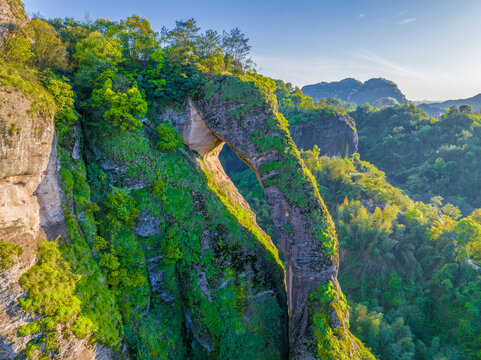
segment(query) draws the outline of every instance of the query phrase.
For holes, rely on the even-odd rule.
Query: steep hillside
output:
[[[394,82],[381,78],[376,78],[370,79],[363,83],[357,80],[351,78],[347,78],[338,82],[323,82],[302,87],[302,91],[307,95],[313,98],[315,102],[323,98],[336,98],[349,103],[353,103],[356,105],[363,105],[368,103],[376,107],[381,107],[386,105],[401,104],[407,101],[404,95]]]

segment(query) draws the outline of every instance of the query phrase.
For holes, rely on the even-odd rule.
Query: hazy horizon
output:
[[[481,22],[476,18],[481,9],[481,3],[474,0],[449,1],[407,0],[403,4],[378,0],[333,2],[329,1],[302,1],[295,4],[284,0],[258,2],[249,0],[239,3],[211,0],[201,2],[192,0],[177,2],[137,2],[129,0],[78,1],[66,0],[25,0],[24,4],[29,15],[36,14],[49,18],[64,17],[84,18],[87,12],[93,19],[104,18],[118,20],[134,13],[147,18],[156,32],[164,26],[171,28],[175,26],[175,20],[195,18],[203,31],[211,28],[220,31],[238,27],[249,37],[252,48],[251,55],[260,72],[268,76],[284,80],[300,87],[324,81],[338,81],[349,76],[364,81],[373,77],[383,77],[395,82],[408,99],[415,101],[423,100],[438,101],[471,97],[481,92],[481,48],[476,37],[481,31]]]

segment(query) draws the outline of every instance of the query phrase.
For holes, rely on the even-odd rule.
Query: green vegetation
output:
[[[416,203],[386,182],[384,174],[355,155],[347,160],[322,158],[317,150],[301,154],[289,136],[288,123],[300,123],[347,114],[350,105],[324,98],[316,104],[290,85],[259,75],[253,70],[247,37],[237,28],[221,35],[210,29],[203,33],[192,18],[178,23],[158,36],[145,18],[134,15],[119,22],[102,19],[86,23],[71,19],[33,20],[27,28],[13,30],[1,45],[0,81],[3,86],[23,92],[32,102],[32,112],[47,117],[55,114],[68,238],[42,243],[38,250],[38,263],[25,273],[20,282],[29,295],[21,300],[22,308],[41,317],[19,329],[19,335],[40,334],[25,350],[27,358],[57,356],[59,343],[71,336],[105,345],[133,359],[283,359],[287,357],[287,315],[282,262],[268,235],[252,221],[252,214],[230,199],[201,162],[202,172],[183,146],[182,136],[158,115],[167,107],[181,107],[187,98],[218,97],[240,105],[230,114],[239,121],[253,108],[276,109],[251,139],[261,152],[278,150],[282,157],[261,167],[261,175],[277,174],[267,179],[264,186],[276,184],[290,202],[307,214],[314,224],[310,230],[323,246],[326,254],[336,263],[338,252],[333,224],[326,211],[311,211],[313,202],[318,200],[317,185],[336,221],[342,247],[340,281],[352,304],[352,330],[382,359],[479,358],[480,308],[478,265],[481,261],[481,217],[478,212],[458,221],[458,209],[435,198],[432,204]],[[309,316],[313,323],[317,358],[342,359],[355,350],[363,360],[373,357],[350,332],[346,318],[347,302],[337,285],[331,281],[310,293]],[[247,173],[234,178],[250,189],[247,197],[265,230],[275,233],[257,180]],[[478,115],[464,110],[445,115],[456,123],[467,116],[472,123],[458,127],[467,148],[473,141]],[[0,241],[0,268],[7,269],[22,250]],[[334,330],[326,314],[336,313],[342,325]],[[424,134],[434,123],[424,118],[418,132]],[[452,169],[446,157],[443,170]],[[12,125],[11,134],[22,131]]]
[[[321,194],[334,218],[340,242],[340,264],[339,281],[351,304],[351,331],[357,336],[381,359],[479,359],[479,313],[474,309],[480,305],[481,297],[477,288],[481,283],[481,276],[479,272],[480,224],[479,210],[474,211],[471,215],[458,221],[459,211],[451,203],[443,206],[441,197],[436,197],[428,204],[413,201],[404,193],[387,182],[384,174],[371,164],[360,160],[358,153],[345,159],[320,156],[317,148],[302,154],[305,163],[316,178]],[[253,188],[256,179],[251,170],[232,176],[238,187],[250,203],[257,204],[261,211],[267,210],[260,188]],[[323,333],[319,351],[329,351],[343,345]],[[322,326],[323,317],[315,314],[319,331],[328,329]],[[330,291],[320,291],[312,300],[326,297]],[[262,228],[266,224],[263,217],[257,217]],[[329,352],[324,352],[322,356],[329,358]]]
[[[333,360],[338,359],[347,360],[351,358],[349,354],[353,352],[353,343],[361,349],[356,349],[361,360],[375,360],[375,357],[356,339],[349,334],[344,334],[345,329],[341,326],[334,330],[330,324],[330,321],[327,315],[335,312],[338,318],[342,321],[344,314],[349,310],[344,296],[330,280],[329,282],[320,286],[310,294],[309,302],[310,302],[309,308],[317,310],[311,315],[316,326],[314,336],[316,343],[315,355],[319,359]]]
[[[0,240],[0,271],[4,271],[11,267],[14,261],[14,257],[18,257],[23,253],[23,249],[15,245],[8,243],[4,241]]]
[[[122,131],[135,129],[142,126],[142,123],[135,117],[142,117],[147,111],[147,104],[136,86],[134,86],[125,92],[116,92],[112,90],[112,81],[107,79],[101,89],[95,89],[92,93],[92,100],[98,108],[104,107],[103,118],[111,121],[114,126],[118,127]]]
[[[440,120],[430,118],[423,112],[412,105],[407,104],[374,110],[368,106],[360,107],[350,115],[355,119],[359,133],[359,151],[362,157],[385,171],[387,176],[416,199],[427,202],[431,197],[441,196],[461,208],[463,214],[466,215],[481,206],[481,193],[478,160],[481,148],[479,142],[481,115],[472,111],[469,106],[453,107],[447,110]]]
[[[77,323],[76,318],[80,311],[80,299],[74,295],[77,279],[67,262],[63,259],[57,243],[45,241],[40,244],[38,251],[38,262],[23,274],[19,281],[23,288],[28,292],[28,297],[20,299],[20,305],[26,311],[36,311],[42,318],[19,328],[19,335],[24,336],[34,333],[42,332],[42,336],[38,339],[30,342],[25,352],[30,353],[41,344],[45,344],[41,351],[52,356],[58,348],[57,333],[58,324],[67,330],[70,321],[74,321],[74,332],[78,333],[85,337],[92,330],[93,324],[84,317]]]
[[[338,279],[353,305],[351,330],[382,359],[410,358],[423,359],[443,358],[452,359],[462,358],[477,359],[479,354],[479,315],[465,310],[480,303],[480,292],[467,290],[479,286],[481,280],[479,272],[473,262],[480,258],[478,250],[481,239],[478,234],[477,211],[472,215],[457,222],[455,207],[441,204],[438,198],[434,198],[431,204],[412,201],[400,191],[387,183],[383,173],[367,162],[360,161],[357,154],[345,159],[322,157],[315,150],[303,153],[306,163],[318,181],[321,192],[334,216],[340,240],[342,262]],[[464,338],[458,335],[464,331]]]
[[[285,358],[287,317],[283,289],[283,267],[268,237],[243,213],[242,224],[209,188],[208,182],[191,159],[182,154],[183,139],[170,123],[159,123],[158,112],[166,106],[180,106],[187,96],[199,96],[201,87],[212,73],[241,73],[249,67],[247,38],[237,29],[219,36],[211,30],[201,34],[194,21],[178,22],[176,28],[165,32],[166,47],[162,49],[147,20],[136,15],[118,23],[102,20],[89,24],[68,19],[45,22],[35,19],[37,39],[31,48],[17,38],[16,44],[26,47],[16,52],[33,70],[24,84],[38,84],[54,111],[63,188],[67,202],[63,206],[69,238],[43,244],[38,253],[39,261],[26,275],[22,284],[29,294],[25,301],[25,310],[45,316],[42,321],[26,325],[18,334],[44,333],[26,349],[26,356],[58,356],[59,342],[66,340],[57,332],[62,326],[64,334],[102,344],[119,352],[122,340],[130,357],[139,359],[224,358],[252,359],[258,356],[265,359]],[[47,282],[34,283],[35,273],[48,278]],[[51,54],[44,53],[45,46],[55,47]],[[43,302],[46,297],[54,299],[46,308]],[[55,255],[46,260],[45,248]],[[48,55],[63,58],[54,62]],[[52,277],[51,267],[60,275]],[[71,305],[68,312],[63,310],[67,303]],[[145,116],[147,127],[139,120]],[[52,28],[58,37],[52,38]]]
[[[310,225],[310,239],[318,241],[328,264],[338,265],[337,238],[331,218],[318,192],[316,180],[305,165],[297,148],[290,137],[287,119],[277,111],[277,102],[274,93],[277,85],[272,80],[252,73],[237,77],[217,77],[206,84],[206,97],[211,100],[214,95],[234,105],[230,115],[237,119],[247,119],[246,114],[252,115],[252,109],[265,108],[268,117],[261,125],[249,134],[248,139],[256,145],[259,153],[275,152],[278,158],[260,166],[259,171],[263,187],[267,189],[272,185],[276,186],[299,211]],[[319,359],[333,359],[350,356],[354,353],[362,358],[373,359],[372,355],[349,331],[346,303],[342,306],[344,297],[339,287],[335,287],[334,294],[325,304],[315,300],[309,302],[309,325],[313,328],[315,352]],[[309,296],[314,299],[317,295],[327,296],[323,287],[312,291]],[[337,315],[339,324],[334,330],[330,317],[334,310]],[[242,217],[240,209],[230,209],[238,218]],[[286,226],[284,231],[291,232],[290,226]],[[216,189],[216,193],[221,193],[221,189]]]
[[[159,125],[156,129],[159,137],[159,141],[157,145],[160,149],[166,151],[177,150],[183,146],[183,139],[181,135],[176,131],[170,122],[164,122]]]
[[[289,124],[293,125],[294,124],[310,122],[325,118],[331,118],[335,115],[347,115],[347,110],[353,110],[352,104],[349,104],[333,98],[329,99],[320,99],[316,104],[311,97],[304,95],[298,87],[293,88],[292,84],[288,83],[286,84],[281,80],[276,80],[276,85],[275,92],[279,105],[279,111],[289,120]]]

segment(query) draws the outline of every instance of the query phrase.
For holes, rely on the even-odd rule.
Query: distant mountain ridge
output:
[[[464,105],[469,105],[476,111],[481,109],[481,93],[469,98],[453,100],[449,100],[441,102],[422,102],[417,104],[417,107],[424,111],[431,116],[438,117],[442,115],[447,109],[453,106],[457,106],[458,107]]]
[[[397,103],[403,103],[407,101],[405,96],[394,82],[383,78],[373,78],[363,82],[353,78],[347,78],[337,82],[322,82],[302,87],[303,93],[313,98],[316,102],[323,98],[337,98],[343,101],[350,102],[360,105],[367,103],[377,107],[388,105],[393,105]]]

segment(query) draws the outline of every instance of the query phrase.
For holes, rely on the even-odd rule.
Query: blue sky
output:
[[[298,86],[323,81],[333,81],[348,77],[353,77],[363,80],[373,77],[384,77],[396,82],[410,100],[438,100],[469,97],[481,92],[481,0],[336,0],[247,0],[241,1],[219,0],[154,0],[24,0],[27,12],[31,14],[39,13],[46,17],[73,17],[82,20],[87,12],[93,18],[106,18],[117,20],[135,13],[148,19],[157,32],[164,26],[173,28],[176,20],[194,17],[202,29],[228,30],[238,26],[249,37],[252,48],[252,56],[261,73],[288,81]]]

